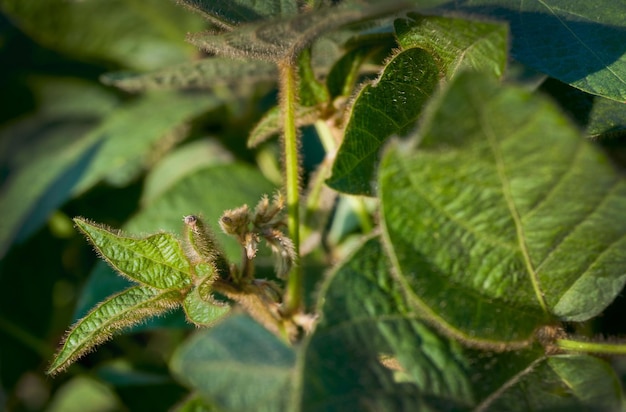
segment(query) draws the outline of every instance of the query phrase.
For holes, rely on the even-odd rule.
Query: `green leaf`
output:
[[[167,233],[159,233],[142,239],[129,237],[89,222],[81,218],[75,218],[74,220],[78,228],[82,231],[104,259],[121,274],[134,281],[160,289],[179,289],[183,288],[191,283],[191,268],[180,243],[174,235]]]
[[[232,31],[224,34],[204,33],[196,33],[188,36],[188,40],[193,44],[208,52],[231,57],[261,59],[259,60],[277,61],[286,59],[294,60],[301,51],[306,48],[319,36],[347,24],[382,16],[397,10],[398,4],[392,1],[364,6],[360,4],[346,4],[334,7],[325,7],[288,18],[278,19],[243,25]]]
[[[619,382],[610,366],[602,360],[584,355],[563,355],[540,359],[502,385],[500,390],[494,393],[477,406],[476,410],[483,411],[518,411],[591,410],[606,411],[619,410],[622,404],[622,394]]]
[[[213,328],[197,333],[176,351],[170,362],[170,368],[180,380],[193,387],[205,398],[223,410],[242,411],[246,410],[265,411],[276,411],[285,410],[293,377],[293,367],[295,363],[295,355],[293,350],[249,317],[243,315],[231,316]]]
[[[216,25],[224,28],[231,29],[235,26],[242,23],[247,23],[272,17],[283,16],[285,17],[297,14],[298,6],[296,0],[278,0],[264,1],[260,2],[249,0],[177,0],[178,3],[198,13],[210,22]]]
[[[122,404],[112,389],[106,385],[85,374],[74,377],[57,390],[46,410],[50,412],[83,412],[85,409],[85,405],[89,405],[90,410],[97,411],[110,411],[119,410],[123,408]]]
[[[415,47],[420,47],[430,52],[442,66],[447,78],[451,78],[458,72],[469,69],[493,73],[494,76],[499,78],[503,75],[507,60],[507,40],[508,29],[506,25],[502,24],[471,21],[454,18],[446,18],[434,16],[421,16],[411,12],[406,19],[395,20],[394,25],[399,44],[404,49]]]
[[[20,123],[6,129],[0,139],[6,149],[2,157],[8,174],[0,189],[0,213],[3,222],[0,226],[0,258],[4,256],[13,242],[23,240],[41,226],[48,218],[51,212],[66,201],[78,180],[89,166],[99,148],[99,144],[87,138],[85,134],[91,125],[92,121],[68,119],[64,120],[46,116],[33,116]],[[17,151],[10,150],[17,147]]]
[[[376,172],[380,150],[390,136],[406,134],[414,125],[421,112],[422,107],[433,92],[439,80],[439,71],[435,62],[430,54],[423,50],[415,48],[403,51],[390,61],[377,81],[364,87],[355,101],[342,143],[333,166],[332,175],[327,182],[332,188],[347,193],[373,195],[376,191]]]
[[[530,2],[519,0],[473,0],[450,6],[457,10],[467,12],[474,16],[484,16],[509,22],[512,36],[511,53],[512,57],[527,65],[584,91],[622,102],[626,101],[626,12],[622,3],[611,0],[601,0],[592,2],[565,0],[546,0],[539,2]]]
[[[177,306],[180,302],[181,297],[179,291],[163,291],[143,286],[136,286],[122,292],[101,303],[71,328],[48,370],[47,374],[54,374],[63,370],[80,357],[87,353],[95,346],[107,340],[116,332],[140,322],[148,317],[163,313]]]
[[[419,146],[394,147],[384,157],[380,170],[381,210],[386,244],[398,276],[413,307],[449,334],[467,342],[488,347],[496,345],[523,346],[537,328],[553,317],[570,321],[583,321],[599,314],[620,292],[626,279],[626,222],[618,216],[626,205],[626,185],[603,154],[580,136],[548,101],[517,88],[499,86],[484,75],[466,73],[458,76],[447,91],[430,107],[422,129],[412,142],[422,141]]]
[[[86,138],[103,142],[89,168],[75,188],[75,193],[82,193],[103,179],[116,186],[124,186],[137,177],[159,152],[163,153],[167,147],[171,146],[184,136],[185,130],[180,128],[188,121],[202,113],[221,105],[222,101],[210,95],[170,93],[156,93],[142,98],[137,101],[120,107],[104,120],[105,121]]]
[[[201,29],[203,21],[168,1],[152,0],[133,2],[122,0],[95,0],[85,1],[43,0],[32,2],[26,2],[19,0],[2,0],[2,11],[10,16],[23,30],[44,46],[84,59],[101,60],[105,59],[134,69],[147,70],[188,59],[194,52],[193,48],[185,44],[184,37],[187,31]]]
[[[231,308],[227,305],[219,305],[214,302],[208,302],[201,297],[197,287],[188,293],[183,302],[183,308],[189,320],[198,326],[211,326],[217,322],[229,313]]]
[[[464,410],[473,404],[474,396],[466,371],[468,364],[458,343],[440,337],[408,309],[398,283],[390,273],[391,264],[386,257],[378,238],[371,238],[333,272],[320,293],[321,320],[304,348],[304,361],[300,365],[302,395],[296,410],[308,411],[319,410],[333,411],[350,410]]]
[[[226,86],[230,87],[241,86],[249,87],[257,82],[276,82],[277,70],[274,64],[261,61],[246,60],[215,57],[211,57],[196,61],[188,62],[144,74],[139,74],[124,72],[108,73],[100,79],[106,84],[115,86],[126,91],[133,92],[148,90],[200,88],[205,89],[213,89],[220,86]]]

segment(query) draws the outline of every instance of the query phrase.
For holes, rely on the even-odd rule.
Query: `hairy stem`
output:
[[[296,121],[297,90],[298,86],[296,67],[291,61],[284,61],[279,64],[280,76],[281,109],[283,121],[283,145],[285,176],[285,187],[287,202],[289,235],[293,242],[297,260],[299,260],[300,250],[299,175],[298,138],[297,134]],[[287,315],[298,311],[302,303],[303,285],[302,272],[299,262],[296,261],[288,277],[284,311]]]

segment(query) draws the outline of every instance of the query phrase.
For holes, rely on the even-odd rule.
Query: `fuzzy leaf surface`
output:
[[[507,60],[508,27],[500,23],[490,23],[471,21],[462,19],[433,16],[421,16],[411,12],[407,18],[395,20],[394,27],[401,48],[419,47],[429,51],[441,65],[448,79],[452,78],[457,72],[469,69],[489,72],[498,78],[503,75]]]
[[[295,363],[295,353],[279,339],[249,317],[244,315],[236,315],[229,318],[212,328],[197,333],[176,351],[170,362],[170,368],[182,381],[195,388],[202,396],[216,405],[222,410],[229,411],[253,410],[258,411],[274,411],[285,410],[293,375],[293,367]]]
[[[224,34],[200,33],[191,34],[188,39],[191,43],[206,51],[219,55],[242,58],[248,58],[272,61],[287,59],[294,60],[300,52],[321,35],[347,24],[382,16],[398,9],[398,4],[394,2],[387,2],[383,4],[373,4],[366,6],[355,4],[347,4],[339,6],[322,8],[284,19],[277,19],[239,26],[236,30]]]
[[[182,5],[198,13],[210,22],[218,26],[229,29],[237,25],[273,17],[282,16],[286,17],[297,14],[298,6],[296,0],[277,0],[265,1],[243,0],[177,0],[177,3]]]
[[[170,1],[152,0],[137,2],[130,2],[123,0],[96,0],[82,1],[46,0],[27,2],[19,0],[1,0],[2,11],[18,23],[21,28],[38,42],[53,49],[84,59],[110,60],[122,66],[140,70],[148,70],[185,60],[193,55],[195,49],[184,42],[186,31],[202,29],[203,20],[187,12]]]
[[[383,222],[386,244],[401,283],[414,308],[450,334],[478,345],[521,344],[532,336],[533,330],[552,317],[570,321],[583,321],[599,314],[622,289],[626,276],[626,222],[619,217],[626,204],[626,185],[603,153],[581,137],[549,102],[520,89],[499,86],[483,75],[466,73],[458,76],[448,90],[430,106],[422,131],[413,138],[413,146],[391,148],[382,161],[380,177]]]
[[[191,268],[179,241],[174,235],[167,233],[159,233],[143,238],[127,237],[120,233],[109,230],[81,218],[74,219],[77,226],[87,237],[104,259],[121,274],[136,282],[159,289],[183,288],[191,283]]]
[[[136,286],[128,289],[108,299],[97,306],[71,328],[48,370],[49,375],[63,370],[80,357],[87,353],[95,346],[109,339],[114,333],[138,323],[149,317],[161,314],[177,306],[180,302],[181,297],[179,291],[163,291],[144,286]]]
[[[434,91],[439,79],[439,70],[431,55],[422,49],[414,48],[401,52],[390,61],[377,81],[364,87],[354,103],[348,124],[332,170],[332,174],[326,183],[333,188],[346,193],[372,195],[376,193],[376,172],[381,149],[390,136],[406,134],[414,125],[424,104]]]
[[[231,87],[243,84],[251,86],[255,83],[262,82],[276,82],[277,74],[276,66],[270,63],[256,60],[233,59],[218,57],[212,57],[196,61],[187,62],[142,74],[123,72],[114,72],[102,76],[103,83],[131,92],[135,92],[147,90],[176,89],[212,89],[218,86],[226,86]]]
[[[622,102],[626,101],[626,9],[622,1],[604,0],[591,2],[580,0],[547,0],[532,2],[517,0],[469,0],[447,7],[473,15],[502,20],[509,22],[511,31],[511,56],[532,68],[589,93],[598,95]]]

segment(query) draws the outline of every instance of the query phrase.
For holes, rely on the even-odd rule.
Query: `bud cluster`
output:
[[[276,193],[271,202],[266,195],[259,202],[252,212],[247,205],[235,209],[226,211],[220,219],[220,226],[224,232],[235,237],[243,247],[248,259],[253,259],[256,255],[260,241],[264,239],[276,258],[275,270],[278,277],[284,278],[296,261],[295,249],[292,240],[283,233],[285,226],[284,215],[285,203],[282,194]]]

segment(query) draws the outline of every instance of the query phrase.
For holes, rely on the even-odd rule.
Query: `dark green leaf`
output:
[[[267,1],[239,0],[177,0],[178,3],[198,13],[213,24],[228,29],[242,23],[247,23],[268,18],[281,16],[285,17],[295,15],[299,9],[295,0],[275,0]]]
[[[222,409],[230,411],[278,411],[285,410],[293,378],[293,367],[295,363],[295,354],[288,346],[249,317],[241,314],[229,318],[211,329],[198,333],[177,350],[170,363],[170,367],[179,378],[196,389],[199,393]]]
[[[100,0],[78,1],[52,0],[25,1],[17,0],[2,0],[2,10],[18,22],[20,27],[43,45],[81,58],[98,59],[106,59],[134,69],[147,70],[188,59],[193,53],[193,48],[184,43],[185,32],[202,29],[202,20],[178,7],[170,1],[152,0],[133,2],[122,0]]]
[[[73,219],[77,226],[87,237],[104,259],[121,274],[137,282],[160,289],[183,288],[191,283],[191,268],[178,239],[169,233],[160,233],[143,238],[126,237],[120,233],[109,230],[80,218]]]
[[[610,366],[602,360],[584,355],[564,355],[540,359],[502,385],[500,389],[487,398],[477,407],[475,411],[556,411],[581,410],[604,411],[612,411],[621,409],[622,397],[620,384]]]
[[[184,137],[184,124],[196,116],[220,105],[222,101],[210,95],[173,93],[156,93],[144,97],[135,102],[120,107],[108,117],[87,138],[93,141],[101,141],[102,144],[89,168],[75,188],[76,193],[84,192],[102,179],[114,185],[124,186],[137,177],[156,155],[158,150],[165,153],[165,149]]]
[[[626,279],[626,223],[619,215],[626,206],[626,185],[602,153],[581,137],[577,132],[549,102],[520,89],[499,86],[482,75],[466,73],[458,76],[447,92],[430,107],[422,131],[412,142],[421,141],[419,148],[395,146],[383,159],[380,175],[382,214],[386,243],[399,278],[414,308],[450,334],[478,345],[521,344],[531,337],[534,330],[552,316],[573,321],[586,320],[600,313],[619,293]]]
[[[470,21],[461,19],[430,16],[422,16],[412,13],[407,18],[396,20],[394,24],[399,43],[403,49],[414,47],[420,47],[430,52],[442,67],[448,79],[452,78],[457,72],[469,69],[490,72],[499,78],[503,75],[507,59],[507,38],[508,30],[506,25],[502,24]]]
[[[224,34],[202,33],[191,34],[188,38],[190,42],[208,52],[226,56],[274,61],[286,59],[294,60],[301,51],[308,46],[318,37],[327,32],[347,24],[382,16],[397,10],[398,4],[392,1],[364,6],[360,4],[349,4],[333,7],[327,7],[300,14],[287,19],[280,19],[245,25],[239,27],[233,31]]]
[[[455,4],[454,8],[478,16],[482,15],[492,19],[500,19],[510,23],[512,41],[511,54],[514,58],[537,70],[587,92],[623,102],[626,98],[626,11],[622,2],[611,0],[601,0],[592,2],[567,0],[546,0],[539,2],[530,2],[519,0],[473,0]]]
[[[107,340],[116,332],[140,322],[146,318],[160,314],[173,308],[179,304],[181,297],[179,291],[163,291],[143,286],[137,286],[126,290],[110,298],[96,307],[88,314],[74,325],[70,330],[47,372],[52,375],[63,370],[80,357],[87,353],[95,346]]]
[[[354,255],[337,267],[321,291],[321,321],[305,347],[305,359],[299,371],[302,375],[302,397],[296,410],[309,411],[381,410],[445,410],[468,408],[475,400],[466,372],[467,362],[459,345],[436,334],[408,309],[398,284],[389,272],[390,264],[377,238],[372,238],[361,246]]]
[[[376,191],[376,170],[381,148],[391,135],[405,134],[413,128],[424,104],[434,90],[439,80],[439,71],[435,62],[429,53],[421,49],[414,48],[402,52],[387,64],[379,80],[363,88],[352,107],[352,112],[345,133],[344,140],[338,152],[328,184],[335,189],[347,193],[373,195]]]
[[[275,82],[277,77],[277,70],[274,64],[260,61],[239,60],[217,57],[212,57],[196,61],[188,62],[158,70],[154,72],[143,74],[138,74],[122,72],[106,74],[102,78],[103,83],[115,86],[127,91],[132,92],[147,90],[170,89],[189,89],[193,88],[212,89],[221,86],[233,87],[242,85],[249,87],[259,82]]]

